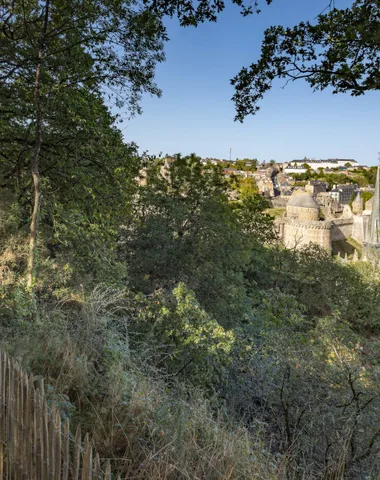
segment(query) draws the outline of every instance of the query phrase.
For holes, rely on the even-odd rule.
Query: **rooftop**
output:
[[[290,199],[287,205],[289,206],[307,208],[312,208],[319,209],[319,206],[315,199],[308,193],[306,192],[303,192],[299,193],[294,193]]]
[[[333,158],[325,159],[313,159],[306,158],[302,159],[298,159],[292,160],[288,163],[302,163],[300,164],[309,163],[322,163],[320,164],[327,163],[334,163],[338,164],[338,162],[342,162],[354,164],[357,164],[357,161],[353,159],[341,159],[337,158],[331,159]]]

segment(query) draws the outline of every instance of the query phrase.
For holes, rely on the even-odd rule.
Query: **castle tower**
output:
[[[366,255],[370,261],[372,257],[380,255],[380,166],[378,166],[377,171],[375,190],[373,198],[372,209],[367,231],[365,237],[363,244]]]
[[[312,196],[312,195],[306,192],[295,192],[291,197],[288,203],[287,202],[286,213],[287,217],[303,221],[319,221],[319,205]]]
[[[361,215],[363,212],[364,208],[363,204],[363,200],[361,196],[361,192],[359,191],[356,196],[356,197],[352,203],[352,209],[353,213],[357,215]]]
[[[319,221],[320,206],[312,196],[312,195],[304,191],[300,192],[296,191],[292,195],[287,204],[286,213],[278,222],[280,234],[286,248],[300,248],[311,243],[319,245],[331,252],[331,234],[332,224],[328,221]]]

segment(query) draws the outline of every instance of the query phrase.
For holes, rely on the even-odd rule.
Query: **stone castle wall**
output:
[[[370,216],[369,214],[365,215],[355,216],[353,218],[353,224],[352,233],[351,235],[353,239],[362,244],[365,240],[365,233],[368,227]]]
[[[297,206],[295,206],[287,205],[286,216],[290,218],[297,219],[301,221],[318,221],[319,214],[319,210],[316,208],[301,208]]]
[[[313,243],[317,244],[329,251],[331,250],[331,230],[332,226],[330,222],[310,221],[306,222],[302,221],[302,222],[292,219],[286,218],[280,230],[282,233],[283,243],[288,248],[298,248]]]
[[[349,218],[344,218],[336,219],[332,220],[331,241],[339,241],[344,240],[352,236],[353,228],[353,217]]]

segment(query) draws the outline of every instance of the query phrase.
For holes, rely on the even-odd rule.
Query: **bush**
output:
[[[267,453],[260,439],[250,435],[246,429],[233,425],[221,411],[216,415],[200,390],[180,383],[154,367],[148,353],[131,349],[127,324],[136,325],[141,309],[141,299],[135,299],[128,292],[101,286],[88,295],[82,294],[65,299],[54,305],[50,303],[41,305],[37,322],[20,322],[14,319],[13,325],[1,338],[0,347],[19,360],[23,367],[46,380],[48,399],[59,405],[63,417],[69,416],[73,428],[80,422],[83,431],[91,433],[97,450],[104,458],[111,458],[114,468],[127,477],[162,479],[206,478],[211,480],[228,479],[280,478],[276,472],[282,463]],[[225,333],[199,308],[192,292],[180,284],[174,293],[175,303],[169,316],[180,323],[177,330],[170,333],[167,326],[161,330],[161,342],[166,334],[170,345],[177,339],[176,350],[168,365],[172,366],[179,362],[181,356],[193,354],[210,356],[210,361],[227,350],[232,337]],[[199,383],[205,376],[200,358],[194,361],[192,373]],[[178,336],[182,327],[187,333],[181,342]],[[162,322],[169,320],[161,310]]]

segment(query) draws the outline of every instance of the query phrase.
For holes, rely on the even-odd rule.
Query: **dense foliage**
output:
[[[203,165],[195,154],[165,158],[140,157],[136,145],[124,143],[116,118],[104,104],[108,94],[120,95],[132,111],[138,110],[140,93],[159,93],[153,78],[155,64],[163,59],[163,15],[177,16],[184,26],[215,19],[225,3],[157,0],[142,2],[111,1],[7,0],[0,5],[0,346],[18,359],[26,370],[47,378],[49,399],[59,405],[63,416],[90,432],[102,457],[111,459],[113,468],[128,478],[175,479],[375,479],[379,477],[380,423],[380,280],[379,271],[368,263],[344,263],[315,246],[295,251],[286,250],[278,243],[272,217],[265,213],[269,205],[251,178],[223,177],[223,166]],[[336,12],[319,18],[319,28],[328,20],[339,26],[349,13]],[[34,230],[32,288],[28,284],[28,244]],[[242,159],[236,167],[255,170],[256,160]],[[377,76],[370,68],[362,84],[369,88]],[[236,0],[245,15],[258,8],[258,1],[247,6]],[[374,170],[362,173],[368,183],[374,183]],[[373,8],[375,3],[360,1],[354,8]]]
[[[259,194],[236,189],[234,183],[224,178],[219,166],[202,166],[197,156],[175,156],[170,159],[144,159],[145,166],[124,193],[129,208],[115,214],[113,226],[94,216],[93,225],[100,232],[106,229],[114,245],[103,258],[101,243],[97,244],[86,226],[76,236],[53,223],[40,238],[41,287],[32,299],[22,285],[22,248],[15,248],[15,234],[19,244],[23,237],[20,208],[2,209],[2,303],[0,310],[3,333],[2,346],[22,358],[26,366],[47,377],[52,385],[51,395],[65,399],[61,408],[92,431],[100,451],[114,459],[114,466],[131,475],[132,470],[153,478],[186,478],[200,468],[210,478],[223,478],[229,468],[233,478],[254,478],[259,471],[266,478],[318,478],[376,478],[379,472],[378,456],[380,436],[379,345],[380,318],[379,273],[368,264],[343,264],[315,246],[299,251],[287,251],[277,244],[271,217],[264,213],[267,203]],[[204,407],[203,441],[198,436],[190,454],[198,458],[202,443],[218,450],[223,435],[236,458],[215,465],[216,458],[186,460],[186,475],[171,471],[195,433],[188,430],[195,422],[190,409]],[[244,441],[259,463],[253,471],[241,450]],[[223,422],[225,430],[209,436],[213,416]],[[117,415],[119,428],[109,431],[109,408]],[[56,258],[52,259],[52,238],[74,238],[56,246]],[[144,463],[138,459],[139,438],[145,438]],[[231,436],[239,425],[245,435],[231,443]],[[148,458],[162,450],[155,468]],[[54,211],[58,197],[53,195],[46,200]],[[93,414],[102,419],[100,427],[93,427]],[[84,209],[81,197],[77,199],[77,213]],[[111,444],[104,439],[103,430],[113,438]],[[157,398],[153,406],[147,398],[153,394]],[[131,470],[125,470],[124,458],[128,459]],[[95,287],[100,279],[109,286]],[[130,423],[138,408],[137,423]],[[172,438],[177,449],[170,454]],[[100,184],[107,193],[107,180]],[[14,199],[2,197],[11,206]],[[105,204],[98,213],[109,211]],[[129,432],[127,444],[123,432]],[[43,218],[49,219],[49,208]]]

